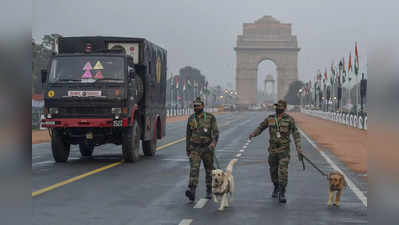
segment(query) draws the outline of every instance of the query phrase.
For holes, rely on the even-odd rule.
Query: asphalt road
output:
[[[265,112],[238,112],[230,114],[218,115],[217,120],[221,133],[216,153],[221,166],[225,167],[232,158],[240,158],[234,168],[233,173],[236,183],[233,204],[222,212],[217,211],[219,204],[205,200],[205,183],[203,167],[201,170],[199,187],[197,191],[197,202],[190,205],[184,195],[188,181],[189,166],[185,151],[185,143],[182,139],[185,134],[186,121],[167,123],[166,137],[157,143],[160,148],[155,157],[143,157],[135,164],[121,163],[121,146],[107,145],[96,148],[92,158],[81,158],[77,147],[72,147],[70,160],[66,163],[55,163],[52,158],[50,145],[46,143],[32,145],[32,195],[33,213],[32,224],[43,225],[101,224],[112,225],[189,225],[209,225],[218,224],[241,225],[263,224],[268,225],[282,224],[293,225],[299,224],[314,225],[337,224],[368,224],[367,213],[367,200],[362,202],[358,196],[367,195],[367,184],[349,170],[327,151],[325,155],[346,174],[361,193],[356,193],[349,186],[344,190],[340,207],[327,207],[327,180],[308,164],[304,172],[297,159],[295,151],[291,151],[291,156],[287,194],[288,203],[284,206],[271,197],[272,185],[266,165],[267,154],[265,149],[268,132],[264,132],[250,143],[246,142],[248,135],[266,116]],[[333,170],[331,166],[306,138],[302,137],[303,152],[323,170],[327,172]]]

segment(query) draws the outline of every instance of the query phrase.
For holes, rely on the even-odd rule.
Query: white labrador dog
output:
[[[212,171],[212,191],[214,196],[214,200],[217,204],[218,202],[218,197],[220,201],[220,197],[221,199],[221,204],[218,210],[223,211],[225,207],[228,207],[232,202],[232,197],[234,190],[234,178],[232,174],[233,165],[237,162],[237,159],[232,159],[229,163],[227,167],[225,173],[224,171],[220,169],[216,169]],[[227,202],[227,197],[229,197],[229,199]]]

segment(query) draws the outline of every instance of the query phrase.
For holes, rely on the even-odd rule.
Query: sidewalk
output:
[[[368,169],[367,164],[367,158],[368,158],[366,146],[367,136],[367,131],[361,130],[355,128],[349,127],[330,121],[308,116],[302,113],[292,112],[294,113],[289,113],[296,121],[298,127],[300,128],[320,146],[320,147],[328,149],[344,163],[348,168],[352,169],[355,173],[367,174]]]

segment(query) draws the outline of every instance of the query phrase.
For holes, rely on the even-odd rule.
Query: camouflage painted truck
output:
[[[145,39],[139,38],[109,37],[94,36],[96,37],[66,37],[58,39],[57,53],[53,55],[47,70],[42,70],[42,82],[45,88],[45,117],[42,121],[43,126],[48,128],[51,138],[52,153],[56,162],[67,162],[71,145],[78,145],[82,156],[91,156],[95,147],[105,144],[111,143],[122,146],[122,154],[125,162],[136,162],[140,156],[140,142],[145,156],[154,156],[156,152],[157,140],[165,136],[166,114],[165,104],[166,88],[167,51]]]

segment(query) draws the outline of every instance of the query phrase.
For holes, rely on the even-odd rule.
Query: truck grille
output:
[[[80,115],[89,116],[94,115],[92,116],[99,115],[108,115],[112,114],[111,109],[112,108],[98,107],[66,107],[64,108],[60,108],[60,114],[63,115]]]

